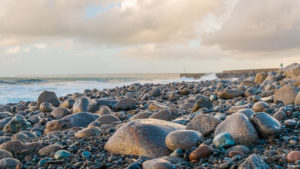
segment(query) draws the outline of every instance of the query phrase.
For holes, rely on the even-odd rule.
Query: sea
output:
[[[188,82],[197,81],[213,80],[218,78],[214,73],[205,75],[199,79],[187,78],[186,77],[180,78],[180,74],[173,73],[171,74],[111,74],[89,75],[60,75],[38,76],[7,77],[0,77],[0,105],[11,103],[17,103],[21,101],[36,101],[40,93],[46,90],[55,92],[58,97],[68,95],[66,94],[81,93],[86,89],[98,89],[98,90],[110,88],[120,87],[125,85],[129,85],[135,83],[145,84],[146,83],[160,83],[164,84],[174,82],[180,82],[184,81]]]

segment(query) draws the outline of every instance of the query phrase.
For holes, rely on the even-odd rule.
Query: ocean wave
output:
[[[47,82],[46,80],[40,79],[13,79],[9,80],[0,80],[0,84],[27,84],[38,83]]]

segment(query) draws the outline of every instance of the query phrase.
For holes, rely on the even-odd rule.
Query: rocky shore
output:
[[[48,91],[42,92],[35,102],[21,102],[13,104],[0,105],[0,168],[6,169],[15,168],[21,169],[38,168],[62,169],[67,168],[93,168],[164,169],[206,168],[241,169],[265,169],[269,168],[282,169],[300,169],[300,64],[293,64],[274,72],[262,72],[247,76],[242,76],[235,81],[223,79],[211,81],[193,82],[180,82],[165,84],[138,84],[102,90],[92,89],[58,98],[54,92]]]

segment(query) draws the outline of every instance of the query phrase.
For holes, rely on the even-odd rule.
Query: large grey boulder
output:
[[[177,130],[170,133],[166,136],[165,142],[168,148],[173,151],[178,148],[180,149],[187,150],[193,147],[197,147],[200,142],[202,142],[203,138],[202,134],[200,132],[192,130]]]
[[[285,104],[293,104],[296,96],[298,92],[297,88],[294,85],[290,84],[286,84],[277,91],[276,92],[274,95],[274,101],[277,102],[275,101],[280,101],[284,103]]]
[[[207,108],[209,109],[213,107],[213,105],[211,101],[209,100],[210,99],[204,96],[198,96],[198,99],[194,105],[193,104],[192,112],[195,112],[199,109],[205,107],[203,108]]]
[[[95,114],[87,112],[79,112],[81,113],[72,114],[64,117],[64,118],[57,120],[53,120],[49,122],[46,124],[45,133],[48,133],[52,131],[60,131],[72,128],[73,127],[86,127],[91,123],[96,120],[99,116]]]
[[[115,107],[116,111],[126,110],[130,110],[136,108],[136,107],[138,103],[138,101],[136,99],[132,98],[125,98],[123,99],[122,99],[116,103]]]
[[[18,167],[16,166],[21,166],[21,164],[19,160],[14,158],[4,158],[0,160],[0,168],[3,169],[14,169]]]
[[[170,150],[168,149],[165,143],[165,139],[168,134],[173,131],[186,128],[185,126],[171,122],[155,119],[139,119],[126,123],[113,134],[110,138],[105,145],[104,149],[110,152],[110,153],[119,154],[133,155],[151,157],[158,157],[171,154]]]
[[[269,115],[263,112],[258,112],[260,113],[256,113],[251,116],[251,120],[255,126],[260,135],[264,137],[274,136],[280,133],[281,131],[281,126],[280,122],[276,120],[276,119]]]
[[[214,131],[217,126],[217,125],[222,121],[210,115],[205,114],[201,114],[196,116],[187,124],[187,129],[190,129],[198,131],[204,135],[207,135]]]
[[[71,112],[69,109],[68,109],[64,107],[59,107],[55,109],[51,112],[51,116],[55,118],[55,119],[59,119],[64,117],[72,113]]]
[[[77,98],[73,106],[73,113],[84,112],[90,112],[90,99],[86,97],[79,97],[81,98]]]
[[[252,123],[249,121],[247,116],[243,114],[239,113],[235,113],[235,114],[229,116],[223,121],[218,125],[214,133],[215,136],[221,133],[226,132],[230,134],[234,139],[234,141],[238,144],[248,145],[253,144],[258,140],[258,135],[256,130]]]
[[[51,103],[53,106],[57,107],[61,104],[60,103],[55,93],[50,91],[45,91],[41,93],[38,98],[37,102],[38,106],[42,103],[45,102]]]

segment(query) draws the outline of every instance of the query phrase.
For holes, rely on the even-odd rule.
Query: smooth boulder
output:
[[[45,91],[41,93],[38,98],[37,102],[38,106],[42,103],[45,102],[51,103],[53,106],[57,107],[61,104],[60,103],[55,93],[50,91]]]
[[[277,91],[275,92],[274,97],[274,102],[280,101],[284,103],[285,104],[293,104],[295,100],[296,96],[298,92],[297,88],[294,85],[290,84],[286,84]]]
[[[269,167],[269,165],[265,162],[261,156],[256,154],[253,154],[249,156],[238,168],[239,169],[268,169]]]
[[[72,128],[73,127],[86,127],[91,123],[96,120],[99,116],[95,114],[87,112],[79,112],[81,113],[71,114],[69,115],[64,117],[64,118],[57,120],[53,120],[47,123],[46,126],[45,133],[48,133],[52,131],[60,131]]]
[[[281,131],[281,126],[280,122],[271,116],[263,112],[258,112],[260,113],[256,113],[251,116],[251,120],[252,122],[255,126],[259,134],[264,137],[274,136],[280,133]]]
[[[113,134],[110,138],[105,145],[104,149],[114,154],[121,154],[142,156],[151,157],[158,157],[170,154],[170,150],[167,147],[165,143],[165,139],[168,134],[173,131],[186,128],[185,126],[171,122],[155,119],[139,119],[126,123]]]
[[[73,106],[73,113],[85,112],[89,112],[91,108],[90,103],[90,99],[86,97],[79,97],[81,98],[77,98]]]
[[[123,99],[122,99],[116,103],[115,107],[116,111],[126,110],[130,110],[136,108],[136,107],[138,103],[138,101],[136,99],[132,98],[125,98]]]
[[[249,121],[246,115],[240,113],[236,113],[234,114],[229,116],[223,121],[218,125],[214,133],[215,137],[216,136],[221,133],[226,132],[230,134],[234,139],[235,143],[240,144],[248,145],[253,144],[258,140],[258,135],[256,130],[252,123]]]
[[[223,90],[224,91],[218,93],[218,97],[224,99],[232,99],[236,97],[243,96],[244,92],[240,90],[236,89],[227,89]]]
[[[170,132],[166,137],[165,141],[166,145],[169,149],[173,151],[176,149],[180,149],[187,150],[193,147],[197,147],[199,143],[201,143],[203,139],[203,137],[201,133],[197,131],[191,130],[175,130],[177,131]]]
[[[208,98],[204,96],[198,96],[198,99],[194,105],[193,104],[192,112],[196,112],[197,110],[201,108],[205,108],[209,109],[213,107],[213,105],[209,98]]]
[[[207,135],[214,131],[217,126],[217,125],[222,121],[210,115],[205,114],[201,114],[196,116],[187,124],[187,129],[190,129],[198,131],[204,135]]]

